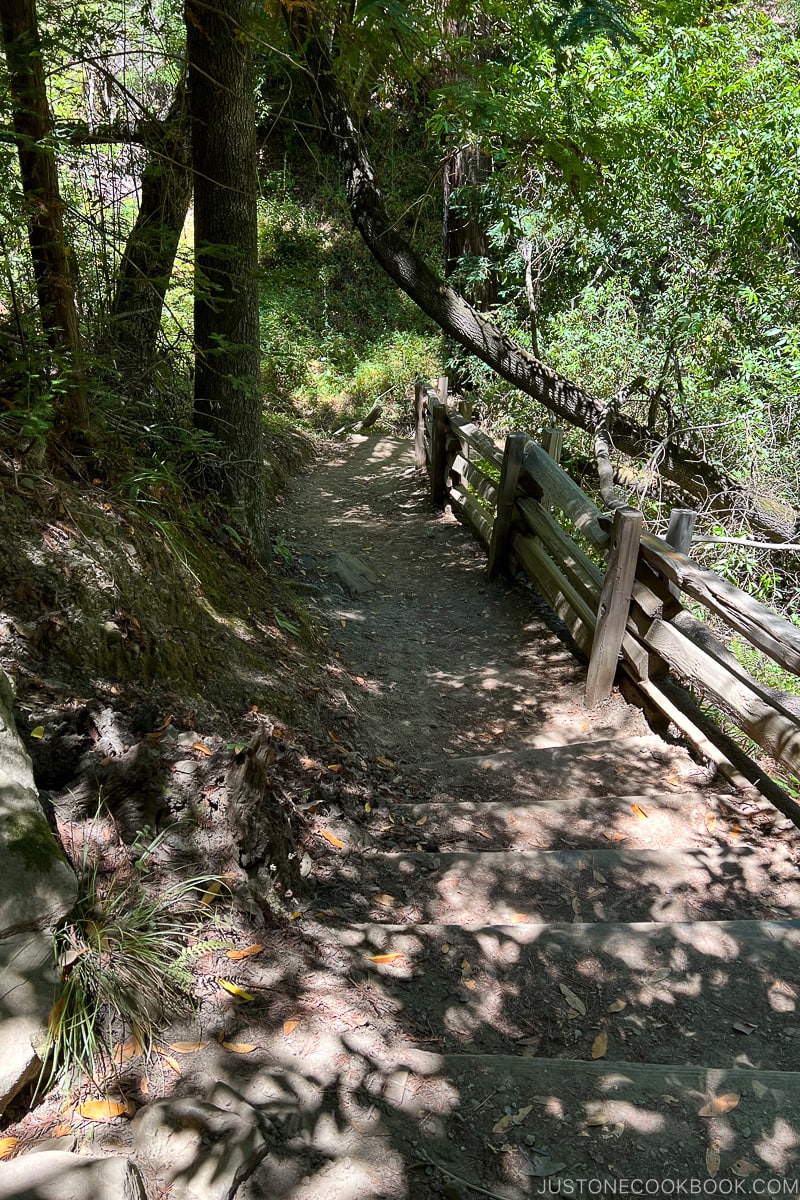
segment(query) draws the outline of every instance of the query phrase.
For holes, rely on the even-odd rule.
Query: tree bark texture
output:
[[[318,106],[336,147],[345,182],[352,219],[370,251],[391,278],[447,333],[511,384],[536,399],[558,417],[592,433],[603,420],[604,407],[598,399],[542,362],[484,317],[429,267],[396,229],[387,212],[361,133],[339,83],[323,40],[311,22],[310,10],[286,3],[282,5],[285,19],[314,80]],[[759,499],[737,482],[722,465],[709,460],[690,432],[675,431],[663,441],[622,413],[607,428],[615,448],[633,457],[651,459],[663,475],[700,504],[724,516],[733,513],[772,540],[784,541],[797,525],[799,515],[787,505]]]
[[[48,102],[37,24],[35,0],[1,0],[0,21],[8,69],[15,138],[17,146],[32,262],[43,329],[54,358],[63,359],[68,383],[56,411],[56,431],[68,445],[72,432],[88,430],[89,415],[73,275],[64,232],[56,162],[52,147],[53,124]]]
[[[136,220],[128,237],[119,267],[111,312],[110,342],[117,368],[136,391],[146,391],[152,380],[164,301],[192,194],[188,117],[185,80],[181,80],[164,123],[148,131],[147,141],[149,156],[141,177],[141,200]]]
[[[213,435],[221,449],[218,467],[209,483],[232,509],[232,516],[248,530],[256,553],[265,560],[269,551],[263,444],[263,417],[259,386],[260,349],[257,274],[257,211],[256,132],[250,43],[246,27],[250,9],[246,0],[185,0],[194,192],[195,282],[194,325],[195,355],[194,415],[196,427]]]

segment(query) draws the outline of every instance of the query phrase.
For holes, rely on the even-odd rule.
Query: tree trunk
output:
[[[490,247],[487,232],[480,218],[480,200],[479,189],[492,172],[492,158],[475,146],[467,145],[459,148],[446,160],[444,172],[444,225],[445,275],[449,278],[457,269],[462,258],[466,256],[484,262],[490,260]],[[495,303],[497,296],[496,280],[490,268],[482,278],[472,280],[464,290],[467,297],[479,310],[486,311]]]
[[[257,555],[266,561],[270,553],[263,448],[263,416],[259,385],[260,352],[257,277],[257,211],[256,130],[250,44],[246,28],[250,7],[246,0],[185,0],[194,191],[195,275],[194,333],[195,347],[194,415],[196,427],[213,435],[219,447],[220,459],[208,483],[232,509],[232,517],[248,531]]]
[[[192,179],[189,164],[189,132],[186,110],[186,87],[182,78],[163,125],[149,141],[149,158],[141,176],[141,202],[135,223],[128,237],[119,268],[111,312],[110,341],[116,365],[130,387],[139,392],[146,392],[151,384],[165,295],[173,272],[175,258],[192,195]]]
[[[479,314],[459,293],[445,283],[395,230],[386,210],[361,134],[334,72],[325,44],[311,23],[311,10],[282,2],[285,19],[315,81],[317,102],[335,144],[345,181],[353,222],[373,255],[387,273],[442,329],[513,385],[536,399],[560,418],[592,433],[603,420],[604,407],[599,400],[546,365]],[[784,541],[798,525],[798,514],[787,505],[758,499],[741,486],[722,466],[708,460],[704,448],[692,439],[691,432],[674,431],[660,442],[649,430],[620,414],[607,427],[615,448],[636,458],[652,458],[662,474],[699,503],[720,514],[734,513],[773,541]]]
[[[73,276],[64,233],[56,163],[51,144],[53,125],[48,103],[36,17],[35,0],[1,0],[0,14],[13,110],[13,119],[28,226],[30,248],[42,325],[54,357],[63,359],[68,383],[56,410],[56,431],[67,445],[76,431],[86,431],[90,425]]]

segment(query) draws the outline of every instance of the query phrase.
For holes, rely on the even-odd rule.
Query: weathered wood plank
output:
[[[433,424],[431,435],[431,470],[430,487],[431,501],[437,507],[443,507],[446,488],[447,460],[447,431],[448,427],[446,406],[437,399],[431,405]]]
[[[561,457],[563,449],[563,430],[554,427],[544,430],[542,437],[541,444],[542,449],[549,455],[556,464],[560,464]]]
[[[595,612],[599,602],[604,576],[600,569],[544,509],[540,503],[526,496],[517,500],[517,507],[525,526],[535,534],[566,576],[581,595],[590,609]]]
[[[692,537],[697,515],[694,510],[683,508],[673,508],[670,513],[666,541],[672,548],[680,553],[689,556],[692,543]],[[676,584],[670,583],[669,588],[676,597],[680,596],[680,590]]]
[[[450,470],[466,481],[470,488],[489,504],[494,507],[497,501],[497,484],[476,465],[459,454],[455,457]]]
[[[508,552],[515,500],[524,451],[528,439],[524,433],[510,433],[506,440],[497,498],[497,507],[489,550],[487,566],[487,578],[491,580],[501,571],[507,569]]]
[[[437,378],[436,387],[436,393],[439,399],[443,404],[447,403],[449,387],[449,377],[444,375]]]
[[[663,540],[647,533],[642,535],[641,552],[648,563],[671,583],[721,617],[732,628],[786,669],[800,675],[800,630],[785,619],[771,612],[745,592],[701,566],[671,547]]]
[[[625,507],[615,511],[608,555],[608,564],[597,614],[597,621],[588,671],[585,695],[587,707],[593,707],[611,694],[629,610],[642,526],[642,514],[636,509]]]
[[[450,424],[457,432],[462,443],[471,446],[484,459],[502,469],[503,453],[490,437],[473,424],[455,413],[450,413]]]
[[[416,383],[415,388],[414,410],[415,418],[415,466],[417,470],[423,470],[426,464],[425,453],[425,389],[421,383]]]
[[[579,487],[550,457],[542,448],[529,440],[523,459],[523,467],[542,489],[548,503],[564,512],[579,532],[598,548],[607,546],[609,520],[585,495]]]
[[[590,652],[595,622],[595,614],[540,545],[529,537],[517,533],[512,536],[512,546],[533,584],[568,629],[579,648],[588,656]]]
[[[755,742],[796,775],[800,774],[800,720],[777,710],[772,699],[754,679],[734,672],[692,641],[673,623],[657,619],[638,633],[644,644],[662,657],[673,672],[693,689],[697,690],[728,716]]]
[[[460,516],[469,524],[487,550],[491,541],[493,522],[476,499],[457,485],[451,485],[447,492],[452,504],[458,508]]]

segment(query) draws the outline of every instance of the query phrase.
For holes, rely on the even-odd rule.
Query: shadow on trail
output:
[[[685,754],[655,741],[621,703],[588,716],[581,701],[583,668],[568,655],[557,625],[528,590],[484,582],[482,556],[460,525],[429,510],[403,444],[365,440],[300,483],[296,538],[305,570],[322,576],[333,668],[346,679],[351,703],[334,732],[368,768],[343,772],[337,800],[319,813],[320,829],[336,835],[314,851],[313,889],[297,925],[280,933],[267,963],[244,964],[240,980],[257,1002],[232,1014],[225,1038],[259,1045],[244,1057],[209,1046],[216,1076],[275,1119],[279,1142],[238,1195],[315,1200],[488,1195],[517,1200],[584,1181],[707,1179],[707,1150],[714,1145],[725,1176],[742,1161],[757,1177],[796,1173],[800,1132],[797,955],[800,905],[794,866],[787,853],[713,795],[691,786],[697,774]],[[360,596],[338,590],[330,560],[343,549],[368,561],[379,582]],[[698,1120],[704,1103],[725,1093],[739,1096],[735,1106]]]

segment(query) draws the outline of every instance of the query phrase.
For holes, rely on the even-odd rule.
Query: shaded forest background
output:
[[[291,556],[270,513],[281,476],[314,440],[381,404],[384,422],[406,429],[412,381],[442,372],[474,398],[478,415],[497,433],[568,421],[565,461],[590,491],[597,486],[593,439],[598,425],[611,431],[618,494],[642,507],[651,526],[661,530],[676,503],[701,509],[696,556],[794,618],[798,591],[797,387],[800,371],[798,11],[789,1],[758,6],[692,0],[643,6],[602,0],[437,5],[384,3],[251,5],[242,1],[49,4],[8,0],[2,6],[5,53],[0,136],[0,432],[9,477],[64,479],[121,503],[186,561],[203,545],[225,549],[279,577]]]

